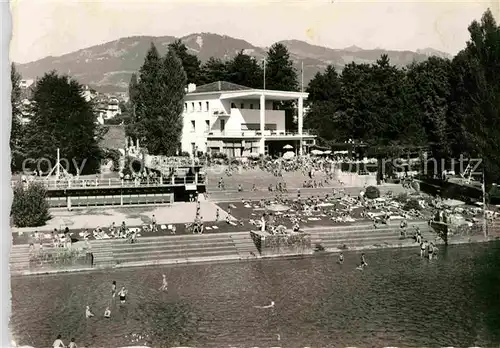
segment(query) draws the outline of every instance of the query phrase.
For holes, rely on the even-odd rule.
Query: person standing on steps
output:
[[[152,217],[151,221],[152,219],[151,225],[152,223],[152,232],[157,232],[157,223],[155,215],[153,213]]]

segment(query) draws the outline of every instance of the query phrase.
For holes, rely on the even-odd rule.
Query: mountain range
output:
[[[36,61],[23,64],[15,64],[24,79],[34,79],[42,76],[46,72],[53,70],[68,74],[77,79],[80,83],[88,85],[103,93],[121,92],[127,90],[131,75],[139,69],[152,42],[155,44],[160,54],[165,54],[169,44],[178,38],[171,36],[135,36],[120,39],[83,49],[56,57],[50,56]],[[281,41],[289,50],[300,77],[300,71],[302,63],[304,68],[304,86],[318,71],[322,71],[329,65],[333,65],[339,71],[347,64],[352,62],[361,63],[373,63],[383,54],[387,54],[393,64],[400,66],[408,65],[414,61],[419,62],[424,60],[431,56],[439,56],[445,58],[452,58],[449,54],[430,48],[420,49],[415,52],[378,49],[367,50],[354,46],[341,49],[335,49],[314,45],[298,40]],[[180,38],[190,53],[195,54],[203,63],[211,57],[229,59],[242,50],[247,54],[262,60],[268,48],[255,46],[244,40],[228,36],[209,33],[195,33]]]

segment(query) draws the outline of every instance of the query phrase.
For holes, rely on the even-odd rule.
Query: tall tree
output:
[[[227,67],[227,77],[228,82],[234,83],[253,88],[262,88],[263,84],[263,72],[262,68],[255,58],[252,57],[243,53],[242,49],[233,59],[228,62]]]
[[[274,43],[269,49],[267,53],[266,64],[266,89],[290,91],[297,91],[299,86],[297,77],[297,73],[294,68],[289,52],[286,46],[280,43]],[[293,130],[297,128],[294,118],[296,116],[294,102],[283,102],[275,104],[275,107],[285,111],[285,126],[287,130]]]
[[[228,75],[228,69],[227,64],[218,58],[211,57],[207,62],[203,64],[201,68],[201,72],[200,83],[202,84],[206,84],[218,81],[225,81],[229,80]]]
[[[128,88],[129,98],[130,104],[134,106],[134,102],[137,97],[137,88],[138,82],[136,73],[133,73],[130,80]]]
[[[71,79],[67,76],[58,76],[55,71],[45,74],[36,84],[33,97],[33,109],[29,125],[24,133],[25,137],[25,149],[27,157],[35,160],[44,158],[49,160],[52,165],[56,165],[56,157],[57,149],[60,149],[61,157],[69,161],[69,171],[75,174],[79,168],[82,174],[97,173],[100,168],[100,161],[103,155],[98,145],[100,133],[96,123],[92,103],[86,101],[83,95],[83,87],[76,81]]]
[[[10,143],[11,155],[11,170],[15,171],[20,169],[23,155],[22,146],[22,125],[21,121],[22,113],[22,93],[20,85],[21,76],[16,69],[14,63],[12,63],[11,68],[11,110],[12,110]]]
[[[449,130],[447,122],[447,118],[451,87],[450,82],[451,64],[450,60],[437,57],[431,57],[423,62],[411,64],[408,68],[406,74],[410,84],[414,86],[416,103],[415,106],[421,114],[422,120],[422,126],[425,130],[426,136],[435,159],[437,159],[437,163],[441,164],[441,159],[449,155]],[[438,168],[439,172],[442,171]]]
[[[297,73],[293,67],[293,63],[290,57],[290,54],[286,46],[281,43],[274,43],[269,49],[267,53],[266,66],[266,89],[290,91],[297,91],[299,86],[297,77]]]
[[[164,59],[160,57],[155,46],[151,43],[151,47],[140,70],[140,78],[137,86],[136,111],[136,122],[132,125],[134,135],[143,142],[151,154],[160,155],[174,155],[177,151],[182,130],[182,114],[187,78],[182,66],[182,62],[171,48]]]
[[[309,109],[304,119],[304,128],[314,130],[320,143],[327,145],[332,142],[346,140],[346,135],[342,132],[346,129],[339,124],[339,114],[338,112],[341,93],[341,85],[339,77],[333,66],[328,66],[324,73],[317,73],[310,82],[306,90],[309,94],[307,102]]]
[[[500,182],[500,144],[497,140],[500,136],[500,79],[500,30],[490,10],[486,10],[482,17],[481,22],[473,21],[469,27],[470,38],[465,49],[454,58],[452,64],[452,91],[449,122],[454,134],[455,139],[453,148],[455,153],[465,152],[470,156],[477,158],[482,158],[484,166],[487,184]]]
[[[174,52],[182,62],[183,68],[186,74],[188,83],[200,84],[200,67],[201,63],[199,59],[194,55],[187,52],[187,48],[183,42],[179,39],[168,45],[168,48]]]

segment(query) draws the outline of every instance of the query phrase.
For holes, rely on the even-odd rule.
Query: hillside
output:
[[[72,75],[82,83],[87,84],[102,92],[123,91],[127,89],[131,74],[140,68],[151,42],[155,44],[161,54],[165,53],[168,45],[177,38],[170,36],[154,37],[150,36],[136,36],[121,39],[83,49],[57,57],[47,57],[37,61],[16,65],[25,80],[42,76],[46,71],[54,70]],[[373,63],[383,54],[387,54],[392,62],[400,67],[415,61],[419,62],[431,55],[446,57],[450,56],[445,53],[429,48],[423,49],[416,52],[406,51],[390,51],[381,49],[367,50],[354,46],[343,49],[334,49],[312,45],[302,41],[294,40],[282,41],[289,49],[299,74],[302,61],[304,65],[304,81],[305,85],[318,71],[325,69],[330,63],[340,70],[347,64],[351,62],[364,63]],[[223,59],[228,59],[234,56],[240,50],[259,59],[263,58],[267,48],[257,47],[246,41],[226,36],[208,33],[195,33],[180,38],[186,45],[190,53],[196,54],[203,63],[212,56]]]

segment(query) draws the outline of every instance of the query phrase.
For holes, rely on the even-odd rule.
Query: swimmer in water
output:
[[[368,265],[365,259],[365,255],[366,254],[362,253],[361,258],[361,262],[360,267],[363,268],[367,266],[368,266]]]
[[[166,279],[166,277],[164,273],[162,276],[162,286],[158,289],[161,291],[167,291],[168,283]]]
[[[253,306],[256,308],[264,309],[273,308],[275,304],[275,302],[273,301],[271,301],[271,304],[266,306]]]
[[[104,317],[106,318],[110,318],[111,312],[109,308],[110,307],[107,307],[104,313]]]
[[[425,251],[427,247],[427,241],[423,241],[420,246],[421,246],[420,252],[420,256],[422,259],[425,255]]]
[[[344,258],[344,257],[343,253],[340,253],[339,256],[338,262],[339,264],[343,264]]]
[[[127,289],[126,291],[125,287],[122,287],[118,294],[120,299],[120,301],[123,305],[126,301]]]
[[[92,317],[95,315],[91,312],[90,308],[91,307],[87,305],[86,307],[85,314],[85,315],[87,319]]]
[[[115,298],[116,296],[116,281],[112,281],[112,288],[111,290],[112,298]]]

